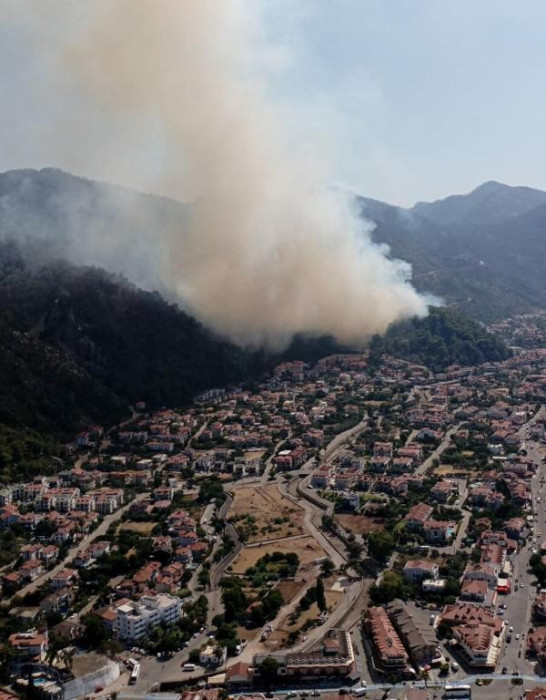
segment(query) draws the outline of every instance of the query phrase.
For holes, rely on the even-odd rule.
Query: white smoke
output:
[[[161,251],[163,285],[204,323],[239,342],[280,347],[296,332],[313,335],[332,334],[342,342],[359,345],[374,333],[384,331],[391,322],[412,315],[426,313],[426,301],[410,284],[410,268],[406,263],[388,258],[388,250],[371,242],[370,228],[365,226],[347,196],[330,188],[330,172],[313,143],[294,143],[282,108],[268,95],[263,75],[264,33],[253,3],[234,0],[114,0],[96,3],[75,37],[60,48],[61,65],[103,112],[129,121],[137,116],[160,124],[166,146],[157,189],[190,204],[188,220],[155,233],[155,244]],[[130,152],[113,153],[113,158],[130,159]],[[61,145],[63,137],[61,125],[57,136]]]

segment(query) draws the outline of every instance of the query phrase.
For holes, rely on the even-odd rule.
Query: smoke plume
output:
[[[331,334],[343,342],[358,345],[373,333],[384,331],[390,322],[412,315],[426,313],[426,300],[411,287],[409,265],[388,257],[388,250],[371,242],[370,229],[360,218],[347,195],[330,187],[331,177],[325,159],[312,143],[294,142],[285,109],[270,97],[264,75],[267,47],[254,3],[234,0],[116,0],[96,4],[77,40],[63,47],[61,65],[98,108],[129,123],[138,115],[158,125],[164,146],[156,191],[167,192],[188,204],[185,221],[154,231],[154,246],[161,250],[161,277],[165,287],[205,324],[243,344],[284,345],[296,331],[312,335]],[[112,153],[113,157],[130,158],[130,153]]]

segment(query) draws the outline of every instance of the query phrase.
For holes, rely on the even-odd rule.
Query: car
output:
[[[498,615],[502,615],[501,616],[505,614],[505,610],[501,608],[501,609],[498,610]]]
[[[514,630],[513,626],[510,626],[509,631],[509,632],[513,633],[514,631]]]
[[[320,696],[320,693],[317,689],[313,690],[311,694],[313,697],[317,697]]]
[[[104,690],[103,686],[100,686],[100,685],[95,688],[94,693],[99,693],[103,691]]]
[[[292,698],[297,696],[297,693],[294,691],[290,691],[286,694],[286,698]]]
[[[310,694],[306,691],[300,691],[299,695],[301,696],[299,697],[308,697],[309,695]]]
[[[515,636],[516,640],[519,640],[520,639],[520,635],[518,632]]]
[[[505,675],[507,674],[507,667],[503,667],[502,670],[502,674]]]
[[[522,582],[520,582],[519,586],[521,587],[519,588],[524,588],[525,584]]]

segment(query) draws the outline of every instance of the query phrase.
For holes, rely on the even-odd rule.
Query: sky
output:
[[[327,153],[332,181],[368,196],[405,206],[470,190],[488,179],[546,189],[546,140],[543,133],[546,122],[546,3],[542,0],[317,0],[248,0],[253,12],[261,12],[259,67],[271,96],[279,103],[294,139],[304,137]],[[112,114],[80,93],[74,78],[61,69],[55,48],[76,41],[85,28],[85,5],[64,0],[0,0],[0,171],[16,168],[58,166],[73,173],[144,190],[153,190],[167,145],[154,112],[136,115]]]

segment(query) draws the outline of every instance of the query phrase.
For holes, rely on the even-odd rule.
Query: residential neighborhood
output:
[[[434,375],[425,368],[385,355],[377,368],[366,353],[333,355],[312,363],[289,361],[278,365],[257,385],[220,387],[201,394],[190,408],[149,411],[141,401],[128,422],[110,429],[92,425],[67,445],[63,463],[20,483],[6,483],[0,487],[0,523],[3,539],[0,627],[3,683],[15,692],[43,698],[108,697],[153,692],[259,694],[278,693],[354,694],[381,697],[433,698],[471,681],[473,698],[506,691],[505,697],[534,697],[546,683],[546,512],[544,504],[546,441],[546,350],[519,348],[508,360],[469,368],[454,366]]]

